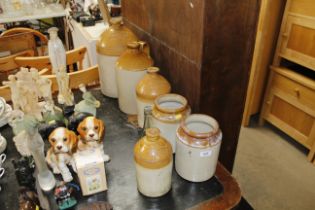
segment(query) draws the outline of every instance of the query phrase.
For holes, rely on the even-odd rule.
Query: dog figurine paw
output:
[[[93,116],[89,116],[84,119],[79,125],[77,129],[79,135],[78,150],[83,151],[90,148],[97,148],[101,151],[104,161],[107,162],[110,160],[110,157],[104,153],[103,144],[103,140],[105,132],[105,126],[102,120],[98,119],[97,118]]]
[[[61,174],[64,181],[69,182],[73,180],[73,178],[67,165],[71,165],[74,171],[76,172],[76,167],[72,155],[76,152],[78,140],[76,135],[73,131],[67,130],[69,129],[62,127],[54,129],[48,138],[51,146],[47,153],[46,157],[46,161],[52,169],[55,174]]]

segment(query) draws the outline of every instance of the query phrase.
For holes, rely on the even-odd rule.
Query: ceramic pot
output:
[[[136,85],[146,73],[147,68],[153,65],[153,61],[148,53],[144,50],[145,42],[134,42],[128,44],[128,48],[120,57],[117,61],[116,68],[116,76],[118,91],[118,95],[119,107],[124,113],[133,115],[137,114],[136,91]]]
[[[178,174],[183,178],[189,181],[196,182],[200,182],[205,181],[209,179],[214,175],[218,159],[222,137],[222,134],[219,128],[217,121],[213,118],[209,116],[200,114],[192,114],[182,121],[180,126],[177,131],[176,148],[175,167]]]
[[[171,186],[172,169],[173,165],[173,159],[171,146],[168,141],[161,137],[159,129],[155,128],[150,128],[146,130],[146,136],[140,139],[137,143],[134,148],[134,157],[136,170],[137,184],[138,190],[144,195],[150,197],[157,197],[161,196],[165,194],[170,190]]]
[[[149,67],[147,70],[147,74],[140,80],[136,87],[136,99],[137,103],[138,123],[139,127],[143,128],[144,120],[144,107],[149,106],[153,106],[154,102],[155,99],[159,96],[165,94],[170,93],[171,89],[171,86],[169,82],[162,76],[158,74],[159,68],[157,67]]]
[[[116,62],[119,57],[126,49],[128,43],[139,40],[138,39],[135,34],[129,29],[123,25],[121,18],[114,18],[110,20],[112,25],[102,33],[100,39],[96,44],[98,64],[99,64],[99,75],[100,79],[101,91],[104,95],[115,98],[119,97],[118,96],[115,71]]]
[[[152,113],[152,127],[156,127],[160,129],[162,136],[169,141],[172,146],[173,153],[175,153],[176,147],[176,131],[180,124],[180,121],[185,118],[190,114],[191,110],[188,104],[186,99],[182,96],[177,94],[165,94],[160,96],[155,99],[153,108]]]

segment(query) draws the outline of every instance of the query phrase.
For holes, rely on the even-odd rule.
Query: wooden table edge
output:
[[[216,169],[215,177],[219,180],[223,187],[223,193],[220,195],[216,197],[209,200],[204,201],[189,209],[190,210],[207,210],[205,209],[218,210],[231,209],[233,208],[240,202],[241,198],[241,191],[239,185],[236,180],[224,167],[221,163],[218,163]]]

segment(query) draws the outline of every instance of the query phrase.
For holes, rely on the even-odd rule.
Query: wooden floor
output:
[[[255,121],[250,123],[252,127],[242,128],[240,136],[233,174],[240,184],[243,195],[246,199],[255,209],[281,210],[282,209],[291,210],[310,210],[315,209],[315,166],[307,161],[307,150],[302,147],[289,137],[282,133],[272,126],[268,124],[260,128]]]

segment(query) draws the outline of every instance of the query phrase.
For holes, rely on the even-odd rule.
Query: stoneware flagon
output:
[[[146,131],[146,135],[138,141],[134,148],[134,157],[136,170],[137,184],[138,190],[144,195],[150,197],[158,197],[163,195],[167,193],[171,188],[171,182],[173,161],[172,148],[168,141],[160,136],[160,132],[158,128],[148,128]]]
[[[219,128],[217,121],[213,118],[209,116],[201,114],[192,114],[182,121],[180,126],[177,131],[176,145],[176,149],[175,166],[177,173],[183,178],[189,181],[196,182],[200,182],[205,181],[209,179],[214,175],[216,168],[222,138],[222,134]]]
[[[147,70],[147,74],[139,81],[136,87],[137,113],[138,111],[138,124],[142,129],[144,122],[144,107],[149,106],[153,106],[154,102],[155,99],[159,96],[165,94],[170,93],[171,89],[171,85],[170,84],[164,77],[159,74],[158,75],[159,69],[158,67],[149,67]]]
[[[191,110],[186,99],[182,96],[177,94],[165,94],[160,96],[155,99],[153,108],[152,113],[153,117],[152,118],[152,127],[156,127],[160,129],[162,136],[169,141],[172,146],[173,152],[175,154],[176,144],[176,131],[180,124],[180,121],[185,118],[190,114]]]
[[[110,97],[117,98],[118,96],[116,80],[115,75],[115,67],[117,60],[122,53],[126,50],[128,43],[139,40],[136,36],[131,30],[124,26],[121,18],[113,18],[110,20],[111,26],[102,33],[100,39],[96,45],[98,59],[101,90],[103,94]]]
[[[116,76],[118,91],[118,95],[119,107],[124,113],[128,114],[133,115],[137,114],[136,91],[136,87],[137,83],[141,80],[146,73],[147,68],[153,65],[153,61],[149,54],[145,49],[146,43],[141,41],[129,43],[126,51],[121,55],[117,61],[116,68]]]

